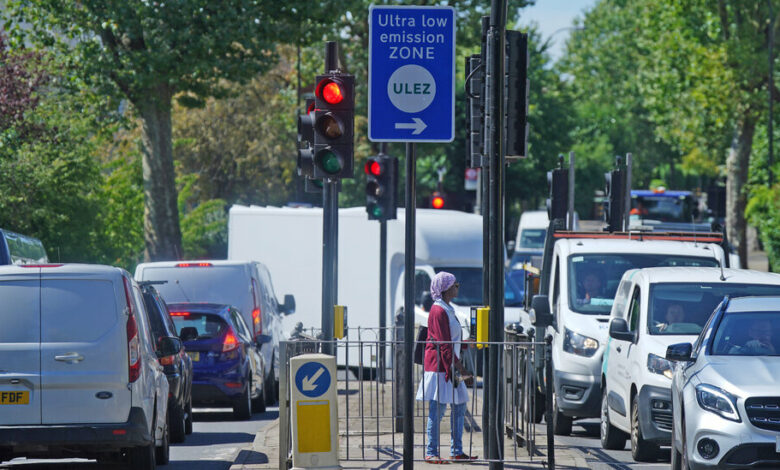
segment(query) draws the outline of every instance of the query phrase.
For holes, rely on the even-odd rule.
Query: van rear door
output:
[[[6,267],[0,273],[0,422],[4,425],[36,425],[41,423],[41,403],[40,392],[41,386],[40,363],[40,328],[41,324],[39,295],[40,283],[40,268]]]
[[[123,285],[118,270],[115,276],[110,270],[94,272],[86,268],[74,267],[72,273],[43,270],[41,282],[41,318],[42,420],[43,424],[92,423],[118,423],[128,421],[131,401],[128,378],[126,319],[122,313]]]

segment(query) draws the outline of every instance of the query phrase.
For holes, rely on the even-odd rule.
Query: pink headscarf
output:
[[[430,290],[431,296],[434,300],[438,300],[442,298],[442,293],[449,289],[453,285],[455,284],[456,280],[455,276],[452,274],[447,272],[441,271],[435,275],[431,283]]]

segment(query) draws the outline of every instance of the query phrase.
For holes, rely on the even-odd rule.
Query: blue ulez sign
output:
[[[370,27],[369,76],[369,139],[374,141],[449,142],[454,139],[454,101],[455,15],[452,7],[376,6],[371,6],[369,14]]]

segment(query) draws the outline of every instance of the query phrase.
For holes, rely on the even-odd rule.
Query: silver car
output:
[[[669,346],[665,358],[677,362],[671,386],[673,417],[672,442],[672,469],[736,468],[780,468],[780,297],[745,297],[730,300],[726,298],[718,307],[694,344],[682,343]]]

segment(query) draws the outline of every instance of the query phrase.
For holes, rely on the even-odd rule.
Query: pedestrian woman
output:
[[[459,284],[453,274],[446,272],[439,272],[432,281],[430,291],[434,303],[429,312],[428,321],[428,333],[424,357],[424,376],[418,388],[416,400],[429,402],[429,413],[427,423],[427,444],[425,454],[425,460],[431,463],[444,463],[440,456],[439,447],[439,436],[440,422],[448,404],[451,412],[451,436],[450,457],[455,460],[472,460],[476,458],[463,453],[462,438],[468,393],[463,380],[468,374],[461,362],[462,346],[461,348],[462,333],[461,326],[450,303],[458,294]]]

